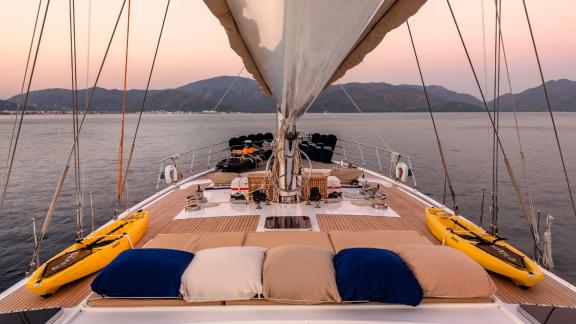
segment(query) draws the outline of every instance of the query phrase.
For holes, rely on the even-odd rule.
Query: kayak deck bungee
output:
[[[147,211],[139,210],[128,216],[114,221],[73,244],[40,266],[30,277],[26,285],[29,290],[40,296],[48,297],[62,286],[91,274],[103,268],[122,252],[133,247],[143,237],[148,225],[149,217]]]
[[[444,244],[459,250],[473,259],[486,269],[504,276],[510,279],[520,286],[525,287],[530,287],[543,280],[544,276],[536,263],[523,253],[512,246],[502,238],[491,235],[483,229],[469,221],[459,216],[448,213],[440,208],[428,208],[425,210],[426,216],[426,222],[433,235]]]

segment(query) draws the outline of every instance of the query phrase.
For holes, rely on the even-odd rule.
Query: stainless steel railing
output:
[[[339,138],[335,148],[333,160],[347,162],[377,173],[384,176],[395,178],[395,170],[396,160],[392,158],[392,154],[398,154],[399,156],[398,162],[406,163],[410,169],[409,176],[412,180],[414,187],[416,188],[417,184],[412,164],[411,157],[403,154],[386,149],[345,139]]]
[[[227,141],[221,142],[196,148],[191,150],[175,154],[160,161],[160,171],[157,179],[156,188],[157,192],[160,189],[162,181],[164,178],[164,170],[166,166],[171,164],[176,165],[178,169],[181,173],[183,178],[187,178],[203,171],[210,170],[214,168],[219,161],[230,155],[230,152]]]
[[[395,178],[395,161],[392,157],[393,154],[399,154],[399,162],[403,162],[407,164],[410,170],[409,175],[415,188],[417,184],[412,164],[411,157],[406,155],[382,148],[345,139],[339,138],[334,152],[333,161],[351,163],[355,165],[388,177]],[[230,150],[226,141],[221,142],[196,148],[188,151],[179,153],[166,158],[160,161],[160,171],[157,179],[156,190],[160,190],[164,173],[165,166],[172,164],[177,166],[181,173],[183,178],[187,178],[201,172],[213,169],[220,160],[230,156]]]

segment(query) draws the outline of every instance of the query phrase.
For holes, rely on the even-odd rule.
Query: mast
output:
[[[297,142],[298,136],[295,123],[289,127],[284,116],[278,108],[277,115],[276,157],[273,168],[274,176],[278,181],[279,197],[279,202],[284,203],[296,203],[298,199],[297,194],[299,188],[298,177],[300,170],[298,144]]]
[[[277,131],[274,163],[271,168],[272,185],[278,189],[280,202],[292,203],[297,201],[301,163],[298,147],[297,121],[303,115],[323,89],[345,75],[348,70],[361,63],[365,56],[377,47],[388,32],[400,26],[424,4],[426,0],[368,0],[364,1],[332,0],[248,1],[204,0],[207,6],[220,22],[227,34],[231,48],[241,57],[246,69],[259,84],[264,92],[275,99],[277,111]]]

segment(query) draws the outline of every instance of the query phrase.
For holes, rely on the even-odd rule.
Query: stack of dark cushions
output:
[[[337,137],[333,134],[325,135],[315,133],[311,135],[311,141],[303,141],[300,145],[300,150],[307,154],[311,160],[326,163],[331,163],[337,141]]]
[[[251,134],[247,136],[242,135],[242,136],[231,138],[229,141],[229,146],[231,150],[243,149],[246,140],[250,140],[254,145],[261,148],[264,142],[271,142],[275,139],[272,133],[266,133],[264,134],[260,133],[255,134]]]
[[[271,143],[274,139],[273,133],[257,134],[251,134],[247,136],[242,136],[231,138],[228,142],[231,151],[243,149],[247,140],[251,141],[252,145],[258,149],[256,153],[252,154],[253,158],[239,159],[237,154],[234,156],[225,158],[218,162],[216,168],[225,172],[233,172],[238,173],[247,171],[256,167],[258,160],[263,161],[269,159],[272,154],[272,150],[268,148],[264,150],[262,148],[265,142]]]

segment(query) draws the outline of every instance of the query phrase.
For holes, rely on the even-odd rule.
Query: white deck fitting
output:
[[[98,323],[121,323],[125,324],[134,323],[157,323],[161,322],[180,323],[320,323],[390,323],[394,322],[411,323],[488,323],[492,324],[505,323],[522,323],[519,319],[497,304],[445,304],[441,305],[421,305],[415,308],[408,306],[384,305],[351,305],[277,306],[208,306],[149,308],[83,308],[72,318],[70,322],[87,324]]]
[[[369,206],[361,206],[353,205],[349,199],[344,198],[343,201],[335,203],[321,203],[320,208],[315,208],[314,204],[308,205],[304,202],[296,204],[282,204],[272,203],[271,205],[261,204],[262,209],[257,209],[255,203],[245,204],[233,204],[229,202],[230,193],[229,189],[214,190],[205,191],[205,196],[209,202],[215,202],[220,204],[213,207],[205,207],[198,211],[191,212],[183,210],[173,218],[179,220],[197,218],[219,217],[228,216],[235,216],[260,215],[257,231],[264,231],[264,222],[267,216],[310,216],[313,231],[320,231],[316,215],[321,214],[356,215],[365,215],[385,217],[401,217],[391,207],[384,210],[375,209]]]

